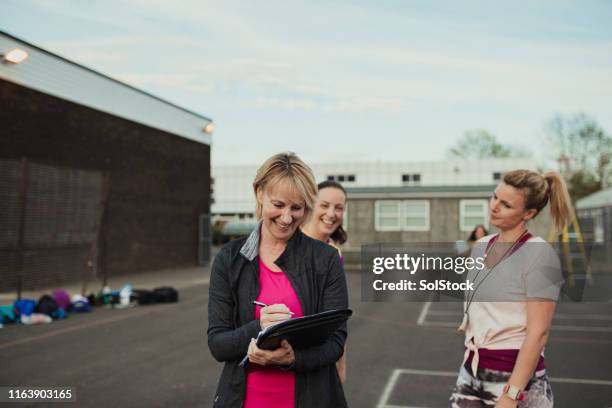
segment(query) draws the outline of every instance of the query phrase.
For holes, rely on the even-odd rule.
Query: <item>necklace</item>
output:
[[[530,238],[531,234],[526,229],[513,243],[511,247],[504,252],[499,260],[491,266],[486,274],[476,286],[472,292],[471,297],[467,295],[468,298],[466,303],[466,307],[464,313],[467,316],[470,307],[474,299],[476,293],[479,288],[482,284],[489,276],[496,266],[509,256],[513,254],[516,249]],[[499,234],[491,239],[494,239],[493,244],[489,246],[485,249],[485,253],[483,257],[486,261],[487,256],[494,248],[497,243],[499,238]],[[474,278],[475,283],[479,275],[483,269],[478,270]]]

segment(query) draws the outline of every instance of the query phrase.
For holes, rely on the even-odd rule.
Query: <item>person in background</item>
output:
[[[488,235],[488,232],[484,226],[484,225],[479,224],[473,229],[469,236],[467,241],[470,249],[473,248],[474,244],[479,240],[485,236]]]
[[[293,153],[281,153],[271,157],[259,168],[253,184],[256,201],[256,213],[259,223],[249,236],[232,241],[225,245],[216,256],[211,270],[208,311],[208,346],[214,358],[224,364],[214,400],[213,406],[227,408],[345,408],[347,404],[335,364],[342,355],[347,335],[346,324],[340,327],[323,344],[305,349],[294,349],[285,339],[276,350],[262,350],[257,347],[255,339],[260,331],[271,325],[296,317],[318,313],[329,310],[349,308],[345,274],[337,251],[324,243],[304,235],[299,227],[313,210],[317,192],[312,170]],[[238,365],[245,355],[249,357],[246,368]],[[254,300],[269,305],[264,307],[256,306]]]
[[[342,225],[344,213],[346,206],[346,192],[342,185],[334,181],[327,180],[318,184],[318,192],[317,199],[312,214],[302,228],[303,233],[328,244],[337,249],[341,259],[343,262],[343,258],[340,247],[347,239],[347,234]],[[344,383],[346,376],[346,346],[343,354],[336,364],[341,381]]]
[[[543,352],[546,344],[562,281],[559,258],[553,248],[541,238],[533,236],[528,230],[527,223],[549,204],[552,219],[557,229],[562,229],[570,220],[572,212],[569,196],[563,179],[555,172],[541,174],[527,170],[516,170],[506,174],[495,190],[490,201],[490,225],[497,229],[499,233],[481,238],[472,250],[472,257],[484,258],[484,269],[468,271],[468,279],[473,280],[475,289],[472,293],[467,292],[464,304],[464,319],[459,329],[465,332],[465,354],[456,385],[449,401],[450,408],[477,407],[553,408],[553,394],[545,369]],[[494,298],[483,296],[483,292],[493,294]]]

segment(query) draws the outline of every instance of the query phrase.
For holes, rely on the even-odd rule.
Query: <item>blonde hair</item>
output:
[[[286,182],[296,193],[304,199],[305,205],[305,215],[304,219],[308,218],[315,204],[317,193],[317,187],[314,176],[311,169],[294,153],[290,152],[276,154],[265,161],[263,165],[258,169],[253,185],[254,192],[256,197],[256,215],[257,219],[261,219],[262,215],[262,207],[257,198],[258,191],[265,192],[268,187],[277,185],[282,182]]]
[[[565,181],[558,173],[551,171],[542,174],[528,170],[515,170],[504,175],[503,182],[522,191],[525,197],[525,210],[536,209],[536,216],[550,201],[550,212],[554,225],[557,230],[563,229],[571,220],[573,213],[570,198]]]

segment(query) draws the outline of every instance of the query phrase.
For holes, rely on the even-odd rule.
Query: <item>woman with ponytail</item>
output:
[[[497,229],[499,233],[482,237],[472,251],[471,257],[484,259],[484,268],[469,271],[467,279],[473,282],[474,290],[467,292],[464,304],[464,318],[459,330],[465,332],[465,353],[457,382],[448,407],[497,407],[546,408],[553,407],[553,395],[546,373],[543,354],[562,281],[559,259],[552,247],[541,238],[531,235],[527,223],[539,214],[548,204],[552,220],[558,231],[570,222],[572,211],[569,195],[563,179],[554,171],[541,174],[527,170],[516,170],[506,174],[490,199],[490,225]]]
[[[303,233],[313,238],[324,242],[337,249],[340,256],[341,261],[344,262],[340,247],[347,239],[347,235],[342,226],[343,217],[346,206],[346,192],[342,185],[334,181],[327,180],[318,184],[318,192],[317,199],[312,214],[302,229]],[[346,346],[343,354],[336,364],[338,372],[341,382],[344,382],[346,377]]]

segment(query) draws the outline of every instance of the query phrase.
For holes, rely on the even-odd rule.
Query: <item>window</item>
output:
[[[429,201],[421,200],[407,200],[403,201],[402,224],[402,229],[408,231],[428,231],[430,228],[430,214]]]
[[[375,229],[378,231],[428,231],[430,228],[430,210],[429,201],[423,200],[406,200],[402,201],[396,200],[379,200],[375,202]]]
[[[421,181],[421,174],[402,174],[402,182],[407,185],[419,185]]]
[[[345,182],[355,182],[356,180],[356,175],[352,174],[350,175],[329,175],[327,176],[327,180],[332,181]]]
[[[375,203],[375,229],[378,231],[400,231],[400,201],[396,200],[377,200]]]
[[[476,225],[481,224],[488,228],[488,200],[460,200],[460,230],[466,232],[472,231]]]
[[[500,172],[494,172],[493,175],[493,181],[497,182],[501,180],[502,173]]]

